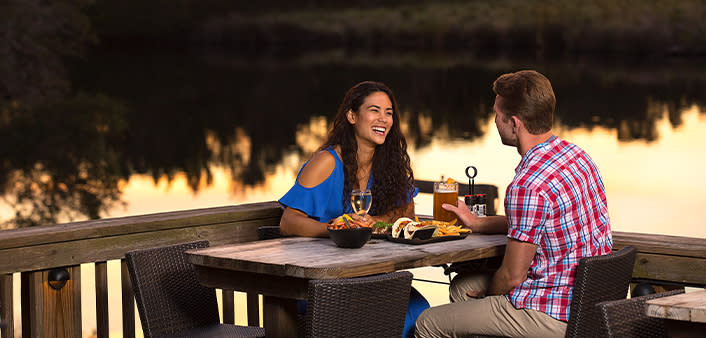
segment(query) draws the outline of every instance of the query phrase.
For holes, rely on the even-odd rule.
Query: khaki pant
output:
[[[530,309],[517,309],[503,296],[491,296],[480,299],[471,298],[465,295],[466,290],[481,291],[486,290],[490,282],[492,275],[488,274],[464,274],[456,277],[452,282],[450,289],[450,296],[453,303],[442,305],[425,310],[418,318],[416,324],[415,337],[420,338],[455,337],[466,337],[472,334],[478,334],[513,337],[564,337],[567,323],[557,320],[542,312]]]

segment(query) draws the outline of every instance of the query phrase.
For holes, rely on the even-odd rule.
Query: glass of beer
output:
[[[447,221],[454,221],[457,217],[455,213],[447,211],[442,208],[442,204],[451,204],[455,206],[457,205],[458,197],[458,183],[456,182],[451,183],[443,182],[434,182],[433,199],[434,206],[433,211],[433,216],[434,220]]]

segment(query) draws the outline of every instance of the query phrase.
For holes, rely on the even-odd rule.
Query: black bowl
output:
[[[337,246],[344,248],[359,248],[365,245],[366,242],[371,239],[372,232],[372,228],[368,227],[358,227],[349,229],[347,228],[337,230],[328,228],[329,237],[334,241]]]

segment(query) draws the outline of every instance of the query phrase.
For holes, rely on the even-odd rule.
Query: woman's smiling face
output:
[[[385,92],[374,92],[365,98],[359,109],[358,113],[349,110],[348,115],[348,121],[354,125],[355,132],[358,143],[368,143],[374,146],[383,144],[393,124],[393,109],[391,100]]]

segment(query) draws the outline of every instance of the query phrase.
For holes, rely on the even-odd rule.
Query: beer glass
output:
[[[442,208],[442,204],[446,203],[456,206],[458,198],[458,183],[456,182],[451,183],[441,182],[435,182],[433,192],[433,201],[434,205],[433,212],[433,216],[434,220],[449,221],[454,221],[457,217],[455,213],[447,211]]]

